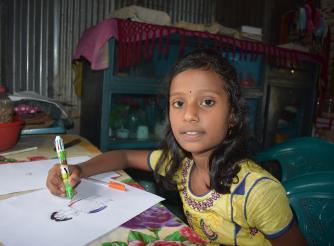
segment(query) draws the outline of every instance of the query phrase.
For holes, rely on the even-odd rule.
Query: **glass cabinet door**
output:
[[[166,110],[166,98],[160,95],[144,94],[123,94],[112,94],[111,99],[111,110],[109,120],[109,131],[110,147],[114,149],[121,148],[139,148],[143,149],[150,148],[156,148],[158,145],[164,134]]]

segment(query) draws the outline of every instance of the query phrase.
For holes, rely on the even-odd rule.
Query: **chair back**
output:
[[[281,181],[285,181],[289,179],[306,173],[330,170],[334,170],[334,143],[315,137],[302,137],[288,140],[280,144],[275,145],[259,153],[255,158],[257,162],[261,163],[270,160],[275,160],[279,161],[282,171]]]
[[[327,246],[334,245],[334,171],[324,171],[320,172],[315,172],[302,175],[290,179],[283,183],[286,190],[289,201],[297,219],[299,227],[304,235],[309,245],[313,246],[318,245],[320,246],[325,245]]]

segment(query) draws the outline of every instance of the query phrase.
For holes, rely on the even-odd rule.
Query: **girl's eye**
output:
[[[183,106],[184,102],[182,101],[179,100],[172,102],[172,106],[175,108],[181,108]]]
[[[211,99],[204,99],[201,104],[203,106],[210,107],[214,105],[215,103],[215,101]]]

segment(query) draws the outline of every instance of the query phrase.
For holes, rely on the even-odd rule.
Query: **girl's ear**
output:
[[[229,128],[233,127],[237,122],[237,120],[235,114],[234,115],[233,110],[230,114],[229,123]]]

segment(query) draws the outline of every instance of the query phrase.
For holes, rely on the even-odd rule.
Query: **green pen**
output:
[[[69,181],[69,177],[70,175],[67,163],[65,149],[64,151],[64,146],[62,138],[60,136],[56,136],[55,141],[55,145],[59,161],[60,165],[61,172],[61,176],[65,187],[66,197],[70,199],[72,199],[74,195],[74,191],[72,186],[70,185]]]

